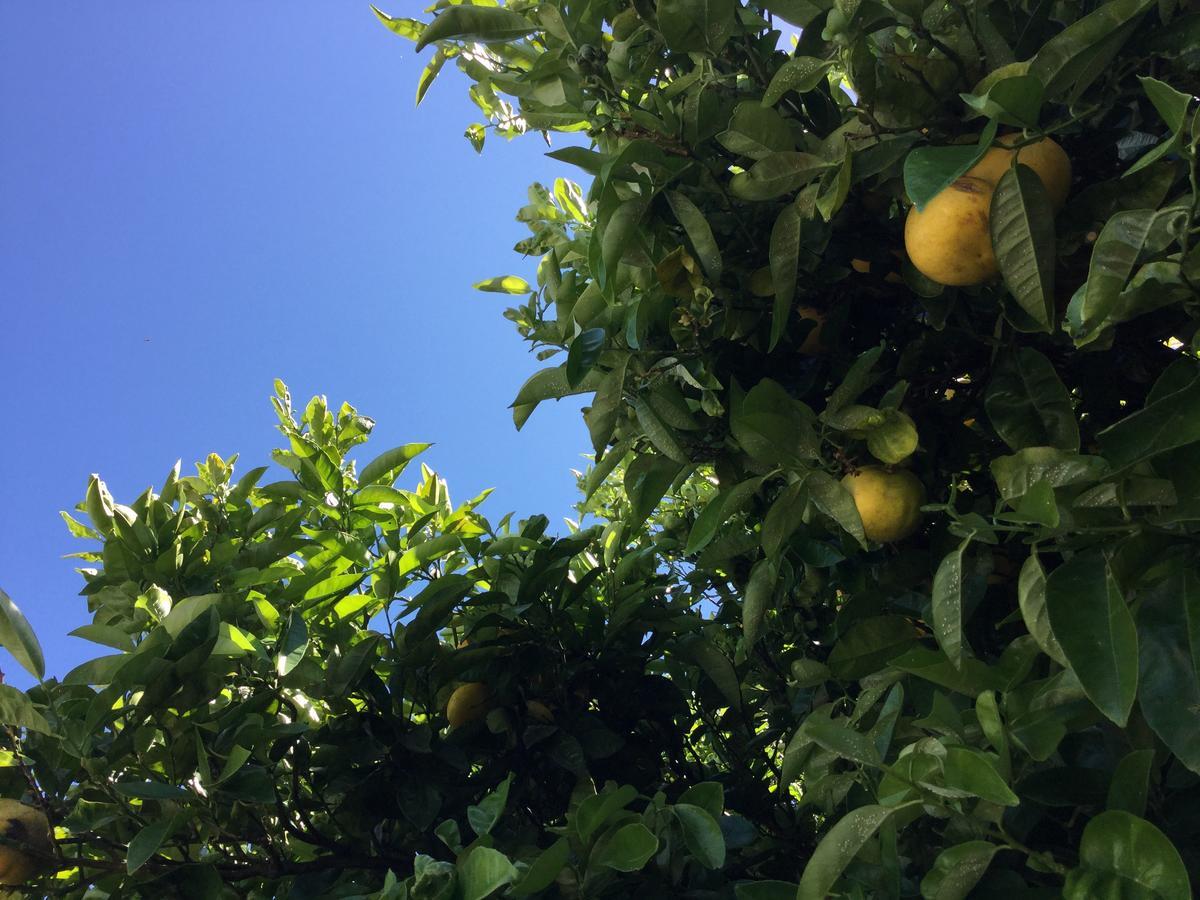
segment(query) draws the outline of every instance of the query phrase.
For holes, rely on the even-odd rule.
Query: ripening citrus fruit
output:
[[[478,720],[486,715],[491,705],[492,691],[487,684],[480,682],[462,684],[452,693],[447,704],[446,713],[450,728],[454,729]]]
[[[841,481],[851,494],[863,524],[865,534],[869,539],[885,543],[899,541],[911,535],[918,528],[924,495],[923,485],[912,472],[905,470],[889,471],[882,467],[868,466],[846,475]]]
[[[926,277],[947,286],[963,286],[981,283],[997,275],[998,267],[992,247],[989,225],[989,212],[993,191],[992,184],[980,178],[963,176],[941,191],[919,211],[915,205],[910,209],[905,226],[905,248],[912,263]]]
[[[1044,138],[1034,143],[1023,147],[1015,151],[997,147],[990,148],[979,162],[967,172],[967,176],[978,178],[988,182],[994,187],[1006,171],[1011,167],[1014,153],[1020,163],[1030,167],[1039,176],[1056,210],[1061,209],[1065,202],[1071,185],[1071,162],[1064,150],[1051,138]],[[999,140],[1003,144],[1011,144],[1023,139],[1019,133],[1002,136]]]
[[[12,799],[0,799],[0,833],[6,838],[48,851],[52,848],[49,822],[41,811]],[[0,849],[0,885],[12,886],[22,884],[38,871],[40,864],[38,860],[14,846],[2,845]]]

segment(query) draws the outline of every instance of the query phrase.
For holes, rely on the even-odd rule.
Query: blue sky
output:
[[[461,133],[477,116],[458,72],[447,69],[418,109],[414,91],[425,57],[377,23],[367,4],[224,2],[186,6],[145,1],[117,4],[0,3],[0,371],[5,389],[0,400],[0,584],[24,610],[42,641],[51,675],[107,650],[66,634],[90,619],[69,553],[79,549],[57,515],[80,501],[90,472],[99,472],[122,502],[161,480],[179,457],[187,468],[210,452],[242,454],[242,470],[264,462],[278,438],[268,400],[273,377],[285,379],[298,403],[319,392],[335,403],[348,400],[379,423],[369,448],[435,440],[426,460],[449,479],[452,495],[462,501],[489,485],[498,488],[483,509],[490,514],[545,512],[560,522],[575,497],[572,475],[589,443],[575,403],[543,405],[519,434],[506,408],[522,381],[539,365],[501,314],[507,297],[472,291],[473,281],[509,272],[532,278],[533,266],[510,249],[527,232],[513,217],[530,182],[574,173],[549,159],[540,136],[494,142],[478,157]],[[26,687],[30,679],[0,650],[8,682]],[[387,12],[412,12],[398,0]]]

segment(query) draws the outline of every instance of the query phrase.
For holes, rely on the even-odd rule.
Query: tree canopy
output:
[[[537,258],[536,278],[499,274],[476,286],[514,298],[506,314],[545,366],[520,388],[512,407],[518,429],[541,403],[583,393],[594,464],[580,476],[579,516],[559,535],[544,517],[492,523],[424,466],[409,490],[422,443],[365,453],[373,420],[318,396],[300,410],[280,382],[272,398],[283,440],[270,465],[242,471],[218,455],[123,504],[94,476],[70,532],[97,547],[79,553],[92,623],[75,632],[111,650],[60,678],[45,678],[37,640],[7,596],[0,606],[0,642],[42,681],[27,693],[0,685],[0,716],[7,728],[0,789],[47,816],[55,839],[42,847],[19,829],[3,832],[0,866],[19,852],[39,863],[29,894],[73,897],[542,898],[1186,898],[1200,877],[1200,389],[1199,108],[1200,16],[1176,0],[620,0],[442,3],[417,20],[375,11],[384,26],[431,54],[416,99],[453,60],[482,116],[465,134],[478,150],[497,136],[566,134],[549,154],[585,174],[530,188],[519,255]]]

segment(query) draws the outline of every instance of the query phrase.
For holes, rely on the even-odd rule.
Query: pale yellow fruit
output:
[[[538,700],[528,700],[526,703],[526,709],[527,713],[530,718],[542,723],[549,724],[554,722],[555,718],[554,714],[546,704]]]
[[[883,467],[867,466],[843,477],[842,483],[851,494],[863,524],[865,534],[869,539],[885,543],[900,541],[913,533],[919,525],[920,510],[924,497],[924,487],[914,474],[906,470],[889,471]]]
[[[980,178],[963,176],[932,198],[922,211],[912,206],[905,223],[905,248],[912,263],[926,277],[947,286],[964,286],[982,283],[998,274],[998,266],[992,247],[989,225],[989,212],[993,191],[993,185]]]
[[[483,718],[491,707],[492,695],[491,687],[479,681],[461,685],[452,693],[447,704],[446,714],[451,730]]]
[[[0,799],[0,834],[11,840],[20,842],[48,853],[52,847],[51,830],[46,817],[40,810],[11,799]],[[23,884],[42,867],[39,860],[13,846],[0,846],[0,884],[11,886]]]
[[[1006,171],[1011,167],[1014,154],[1019,162],[1033,169],[1043,183],[1055,209],[1061,209],[1065,202],[1071,185],[1071,162],[1064,150],[1051,138],[1044,138],[1035,143],[1022,147],[1015,151],[997,147],[990,148],[981,160],[967,172],[967,176],[978,178],[988,182],[994,187]],[[1023,139],[1021,135],[1016,133],[1002,136],[999,140],[1004,144],[1011,144]]]

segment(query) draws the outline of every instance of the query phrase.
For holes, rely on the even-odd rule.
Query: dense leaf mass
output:
[[[414,489],[396,487],[424,444],[362,455],[373,421],[318,397],[301,410],[275,385],[282,444],[268,467],[241,473],[217,455],[123,506],[93,477],[71,532],[99,544],[81,554],[92,623],[77,633],[113,651],[26,693],[0,687],[7,738],[1,784],[58,826],[52,850],[24,845],[43,867],[30,891],[72,897],[737,898],[1187,897],[1200,881],[1200,337],[1200,222],[1200,15],[1178,0],[595,0],[438,3],[423,20],[377,16],[430,55],[417,102],[450,60],[465,73],[482,118],[465,131],[473,146],[531,131],[566,135],[550,156],[579,168],[590,183],[531,187],[518,252],[539,259],[535,279],[499,274],[476,286],[519,299],[507,314],[546,365],[521,388],[512,407],[519,428],[542,402],[582,393],[594,464],[580,479],[579,521],[558,537],[545,518],[491,523],[424,467]],[[15,604],[0,594],[0,642],[40,678],[42,653]],[[915,525],[866,481],[925,498]],[[966,218],[936,218],[959,183],[975,192]],[[939,284],[969,250],[987,263]],[[910,207],[920,211],[920,247],[904,243]]]

